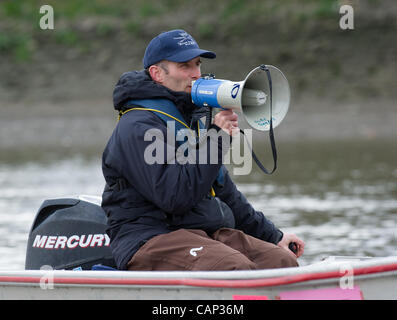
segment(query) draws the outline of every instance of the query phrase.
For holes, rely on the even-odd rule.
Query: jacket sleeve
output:
[[[209,192],[222,164],[223,156],[227,151],[223,144],[217,140],[218,158],[216,163],[210,161],[210,154],[206,161],[193,161],[189,163],[182,164],[175,159],[175,144],[170,143],[175,139],[175,133],[168,133],[167,141],[167,127],[163,121],[149,111],[132,111],[139,121],[128,122],[120,120],[119,124],[116,144],[119,148],[120,167],[121,173],[127,180],[144,198],[153,203],[167,213],[174,214],[183,214],[188,211]],[[153,163],[153,159],[159,160]]]
[[[268,242],[276,244],[283,238],[283,232],[277,228],[271,221],[267,219],[263,213],[254,209],[243,194],[239,191],[227,172],[226,168],[224,168],[225,173],[223,186],[216,186],[215,189],[216,195],[230,207],[234,213],[236,224],[236,228],[250,235]]]

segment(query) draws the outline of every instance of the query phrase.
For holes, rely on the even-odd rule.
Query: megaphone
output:
[[[269,65],[262,65],[253,69],[246,77],[243,81],[235,82],[229,80],[219,79],[215,79],[212,77],[206,77],[200,78],[193,82],[191,93],[193,103],[200,107],[204,106],[208,106],[217,108],[230,109],[241,112],[251,127],[261,131],[266,131],[270,130],[270,119],[274,128],[280,124],[286,115],[290,104],[290,88],[287,80],[283,73],[276,67]]]

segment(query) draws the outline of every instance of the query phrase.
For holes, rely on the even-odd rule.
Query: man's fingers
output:
[[[238,116],[233,110],[227,109],[229,110],[223,110],[218,113],[215,117],[214,122],[217,125],[225,131],[230,135],[234,136],[239,132],[238,123]]]

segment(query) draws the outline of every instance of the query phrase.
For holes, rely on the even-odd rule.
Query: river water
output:
[[[235,181],[238,187],[247,197],[256,209],[261,211],[281,229],[285,232],[293,232],[306,242],[305,253],[300,259],[300,265],[306,265],[332,255],[371,256],[379,257],[397,255],[397,146],[395,141],[359,140],[359,141],[288,142],[278,143],[279,162],[277,171],[271,176],[264,175],[254,163],[251,175],[235,176]],[[24,270],[26,245],[29,231],[37,210],[45,199],[50,198],[84,195],[101,195],[104,184],[101,170],[100,153],[92,155],[77,152],[72,156],[53,157],[49,160],[31,159],[26,155],[21,159],[0,162],[0,270]],[[266,145],[255,145],[253,149],[269,168],[272,164]]]

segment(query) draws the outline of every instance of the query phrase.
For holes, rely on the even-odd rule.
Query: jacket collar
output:
[[[146,70],[139,71],[132,71],[124,73],[120,78],[115,87],[113,93],[113,99],[114,109],[120,111],[124,111],[129,108],[125,106],[126,102],[133,99],[166,99],[171,100],[182,114],[188,124],[190,123],[191,115],[196,108],[196,106],[192,103],[190,94],[189,93],[173,91],[153,81]]]

